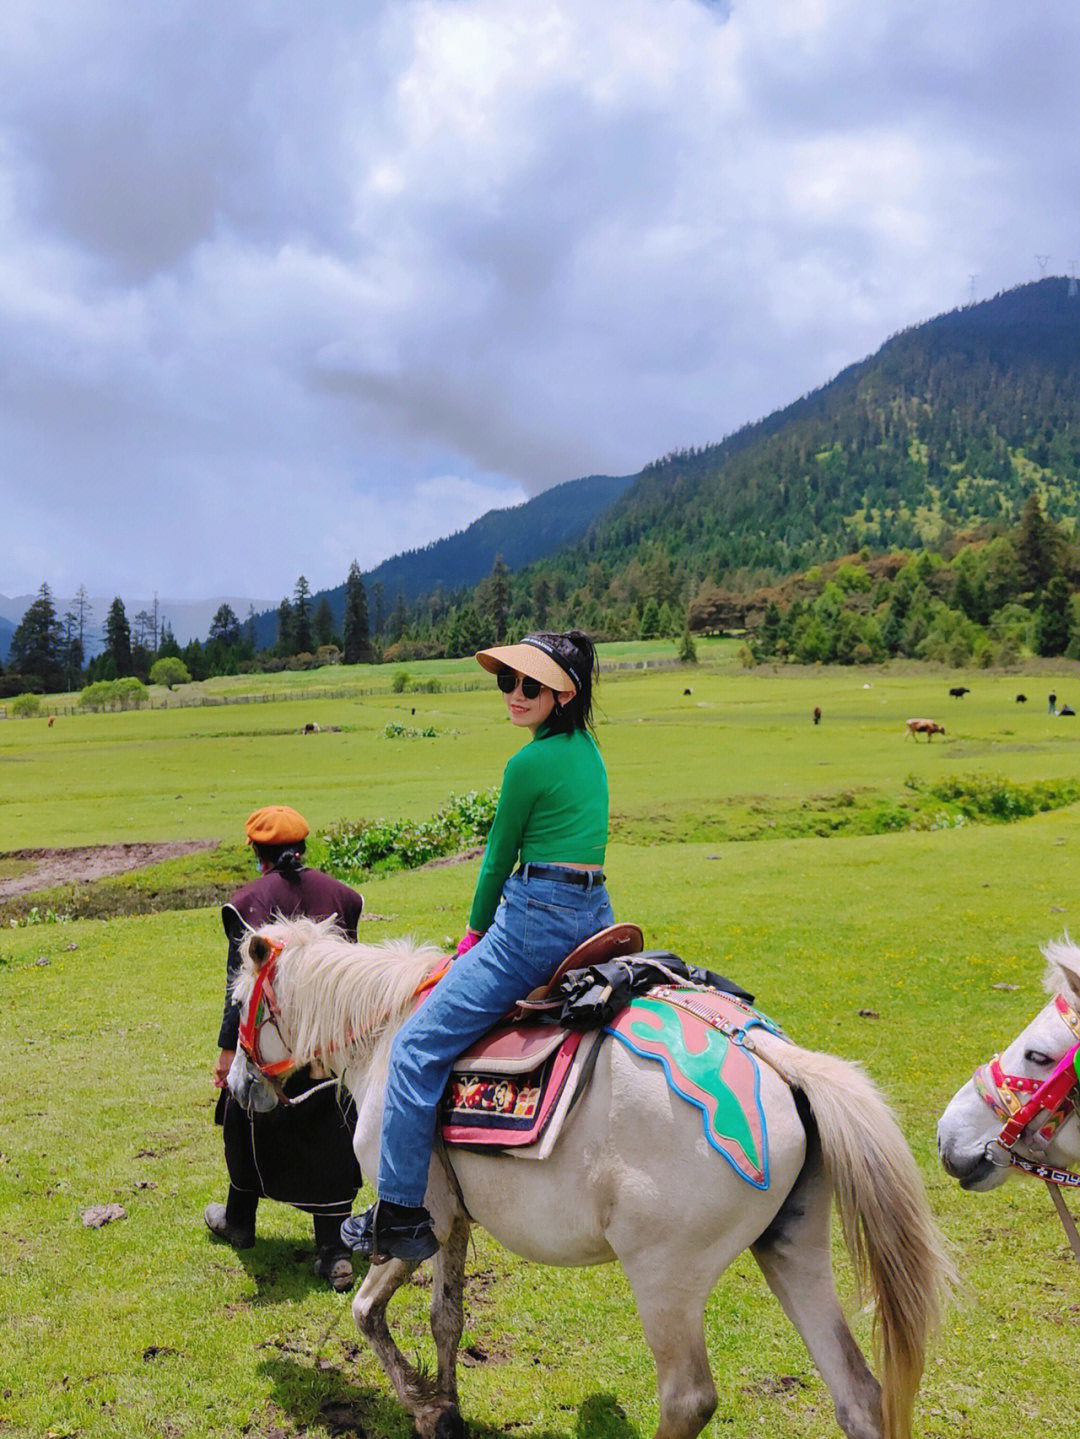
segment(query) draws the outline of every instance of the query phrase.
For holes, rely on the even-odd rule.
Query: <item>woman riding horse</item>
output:
[[[530,991],[548,982],[564,957],[581,942],[614,921],[602,871],[608,832],[608,786],[604,764],[591,730],[593,681],[598,668],[594,646],[585,633],[530,633],[520,643],[481,651],[475,656],[482,667],[495,675],[512,723],[533,737],[507,764],[465,935],[458,945],[454,964],[399,1032],[392,1048],[382,1121],[377,1203],[368,1213],[343,1225],[342,1240],[381,1263],[392,1257],[416,1262],[435,1254],[438,1245],[425,1200],[438,1108],[453,1060]]]
[[[224,1085],[238,1045],[239,1008],[230,993],[240,962],[238,944],[247,930],[264,924],[276,915],[337,920],[346,936],[354,941],[364,900],[356,891],[335,879],[303,864],[308,824],[296,810],[283,805],[257,809],[247,820],[246,833],[260,870],[259,878],[241,888],[221,913],[229,942],[225,1007],[218,1040],[220,1052],[214,1071],[214,1084],[223,1091],[215,1118],[222,1124],[230,1185],[226,1203],[210,1203],[204,1219],[211,1232],[241,1250],[254,1244],[256,1214],[260,1196],[283,1201],[312,1214],[317,1255],[314,1270],[336,1290],[348,1289],[354,1278],[349,1253],[341,1247],[340,1226],[350,1213],[362,1177],[351,1146],[357,1111],[350,1097],[330,1088],[270,1115],[250,1114],[229,1098]],[[287,1082],[286,1093],[294,1102],[312,1090],[322,1078],[307,1067]]]

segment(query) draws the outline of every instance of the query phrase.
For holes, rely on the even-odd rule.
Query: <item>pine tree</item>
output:
[[[643,607],[640,624],[640,635],[642,639],[655,638],[659,632],[659,606],[655,598],[649,596]]]
[[[295,652],[293,616],[291,601],[285,596],[278,606],[277,615],[277,635],[275,649],[276,656],[285,660]]]
[[[77,636],[81,654],[85,655],[86,643],[91,636],[91,628],[93,616],[93,607],[84,585],[80,584],[75,593],[74,602],[74,612],[78,620]]]
[[[210,643],[216,642],[225,647],[230,647],[238,643],[241,637],[241,626],[238,617],[227,603],[223,603],[217,610],[209,628],[208,639]]]
[[[323,593],[316,607],[313,622],[315,641],[318,646],[327,646],[332,643],[334,636],[334,625],[332,609],[327,595]]]
[[[371,587],[372,605],[372,636],[379,636],[383,634],[386,616],[385,605],[385,584],[381,581],[375,581]]]
[[[1034,631],[1034,647],[1037,653],[1044,656],[1054,656],[1064,654],[1070,643],[1072,625],[1068,582],[1061,575],[1051,578],[1045,590],[1042,602],[1037,613]]]
[[[482,583],[478,590],[477,600],[480,613],[491,621],[497,642],[501,642],[505,637],[510,588],[509,571],[501,554],[495,556],[491,573]]]
[[[1054,526],[1045,519],[1037,496],[1031,495],[1025,506],[1015,540],[1020,582],[1023,588],[1037,594],[1044,589],[1057,567],[1059,537]]]
[[[533,583],[532,590],[532,596],[533,616],[537,629],[543,630],[547,625],[551,600],[551,591],[548,579],[542,574],[537,576]]]
[[[47,692],[53,692],[63,687],[62,636],[49,586],[43,582],[36,598],[24,613],[12,636],[9,659],[10,669],[25,680],[33,682],[32,687]]]
[[[126,677],[132,673],[132,661],[130,628],[122,599],[117,596],[111,603],[105,623],[106,653],[111,659],[115,667],[116,677]]]
[[[314,647],[311,612],[311,594],[309,584],[302,574],[298,580],[294,591],[292,615],[294,653],[311,653]]]
[[[355,559],[350,567],[346,583],[345,604],[343,626],[344,664],[370,663],[374,657],[370,638],[366,592],[358,563]]]
[[[407,623],[407,612],[404,594],[400,589],[389,621],[389,636],[391,643],[397,643],[403,636]]]

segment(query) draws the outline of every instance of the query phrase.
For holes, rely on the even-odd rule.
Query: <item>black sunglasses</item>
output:
[[[537,680],[528,676],[520,676],[514,671],[507,669],[501,669],[496,676],[497,686],[502,693],[508,695],[513,693],[520,682],[523,697],[528,700],[535,700],[545,687]]]

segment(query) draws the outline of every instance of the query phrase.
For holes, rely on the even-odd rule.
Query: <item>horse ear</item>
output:
[[[1058,965],[1068,988],[1072,993],[1074,1003],[1080,1004],[1080,954],[1074,952],[1073,965]]]
[[[1044,953],[1053,968],[1049,971],[1047,979],[1051,992],[1059,986],[1053,982],[1059,980],[1061,989],[1071,993],[1074,1000],[1080,1002],[1080,950],[1066,933],[1060,940],[1052,942],[1044,947]]]
[[[272,956],[274,950],[272,943],[264,935],[254,934],[251,939],[248,948],[249,956],[258,969]]]

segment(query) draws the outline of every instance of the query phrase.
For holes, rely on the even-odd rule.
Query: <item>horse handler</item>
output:
[[[263,1114],[248,1113],[230,1096],[225,1082],[238,1043],[239,1007],[231,1001],[231,985],[240,965],[238,946],[247,928],[257,928],[278,913],[286,918],[337,919],[345,935],[354,942],[364,900],[355,890],[303,862],[309,825],[297,811],[284,805],[257,809],[247,820],[246,831],[260,871],[259,878],[242,887],[221,912],[228,943],[225,1008],[218,1039],[220,1053],[214,1068],[214,1084],[220,1091],[214,1122],[223,1125],[225,1154],[230,1183],[226,1204],[209,1203],[203,1216],[212,1233],[240,1250],[254,1245],[256,1213],[260,1197],[287,1203],[312,1215],[316,1248],[315,1272],[339,1292],[350,1287],[354,1278],[351,1257],[340,1239],[341,1222],[349,1216],[362,1176],[351,1146],[357,1111],[349,1092],[334,1085],[303,1099],[326,1076],[305,1067],[287,1079],[283,1089],[294,1103]]]

